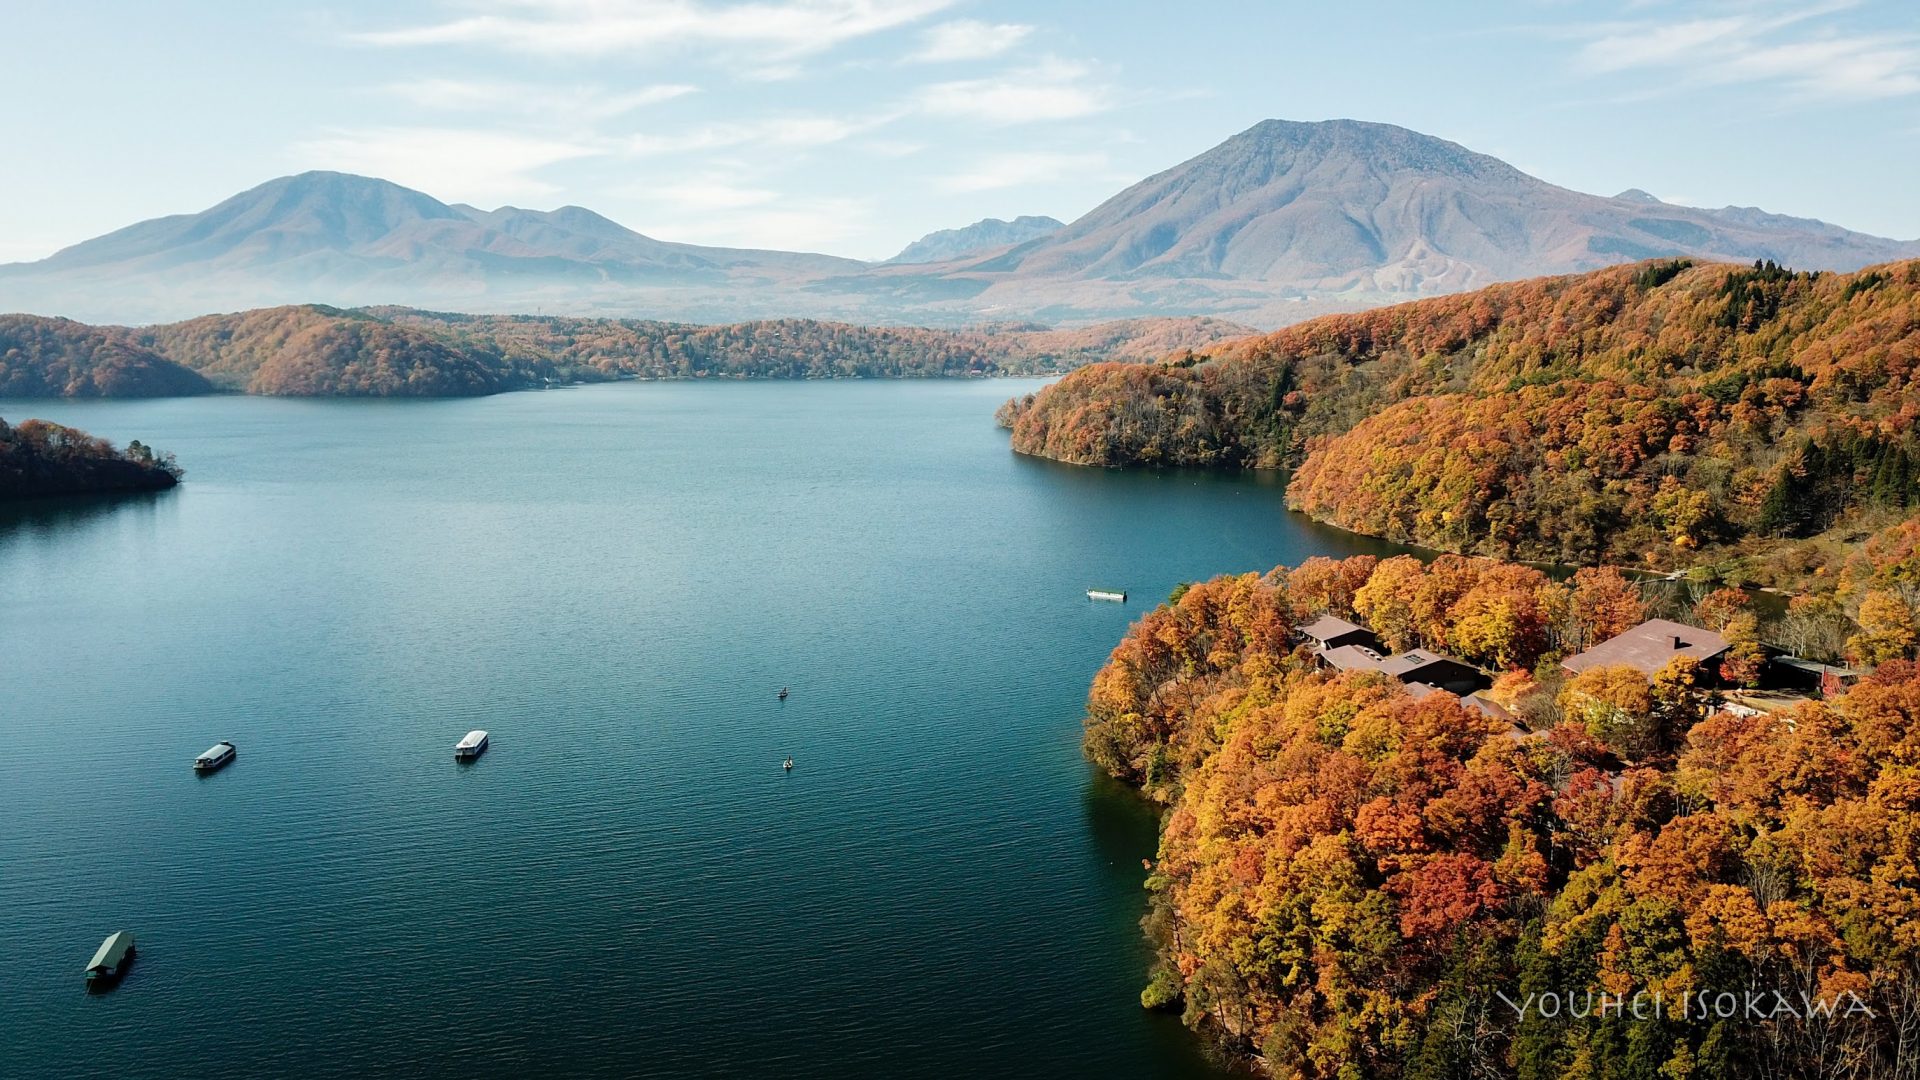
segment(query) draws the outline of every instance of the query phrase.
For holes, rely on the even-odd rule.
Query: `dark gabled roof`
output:
[[[1360,645],[1346,645],[1330,649],[1320,650],[1319,654],[1323,661],[1337,670],[1383,670],[1383,661],[1379,654],[1373,650]]]
[[[1365,627],[1331,615],[1323,615],[1309,623],[1295,628],[1299,634],[1316,641],[1323,642],[1356,632],[1371,634]]]
[[[1652,619],[1562,662],[1567,670],[1577,673],[1596,667],[1626,665],[1651,676],[1676,656],[1686,656],[1698,661],[1708,661],[1726,651],[1729,646],[1725,638],[1711,631],[1664,619]]]

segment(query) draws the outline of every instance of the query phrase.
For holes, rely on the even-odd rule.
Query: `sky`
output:
[[[304,3],[221,0],[0,0],[0,261],[28,260],[143,218],[199,210],[278,175],[323,168],[380,176],[450,202],[542,208],[582,204],[657,239],[886,258],[923,233],[987,218],[1046,213],[1070,221],[1134,181],[1182,162],[1261,120],[1350,118],[1398,124],[1492,154],[1555,184],[1604,195],[1637,186],[1673,203],[1756,206],[1904,239],[1920,238],[1920,3],[1536,0],[1159,3],[1122,0],[401,0]]]

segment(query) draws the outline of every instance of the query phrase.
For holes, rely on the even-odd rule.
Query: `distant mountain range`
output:
[[[451,205],[383,180],[320,171],[272,180],[205,211],[145,221],[69,248],[38,262],[0,266],[0,308],[107,321],[148,321],[280,303],[401,304],[473,312],[543,311],[720,322],[785,316],[948,325],[1010,319],[1073,323],[1142,316],[1207,314],[1270,327],[1329,311],[1475,288],[1489,283],[1667,255],[1738,261],[1768,259],[1798,268],[1846,270],[1920,254],[1920,242],[1897,241],[1750,208],[1705,209],[1670,205],[1634,189],[1611,198],[1562,189],[1457,144],[1390,125],[1344,120],[1304,123],[1271,120],[1124,190],[1067,226],[1042,217],[986,222],[930,235],[886,263],[771,250],[716,248],[658,241],[577,206],[548,211]]]
[[[1064,223],[1051,217],[1023,215],[1010,222],[990,217],[963,228],[941,230],[922,236],[886,262],[890,264],[907,264],[941,262],[1013,245],[1044,236],[1063,227]]]

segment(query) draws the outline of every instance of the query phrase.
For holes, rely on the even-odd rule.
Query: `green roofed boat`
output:
[[[135,955],[135,937],[130,931],[118,931],[107,937],[84,971],[89,984],[110,981],[123,974]]]

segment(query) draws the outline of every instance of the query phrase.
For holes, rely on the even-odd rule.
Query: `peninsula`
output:
[[[34,418],[12,426],[0,418],[0,501],[57,495],[164,490],[175,486],[184,474],[170,454],[158,453],[136,440],[123,449],[83,431]]]

